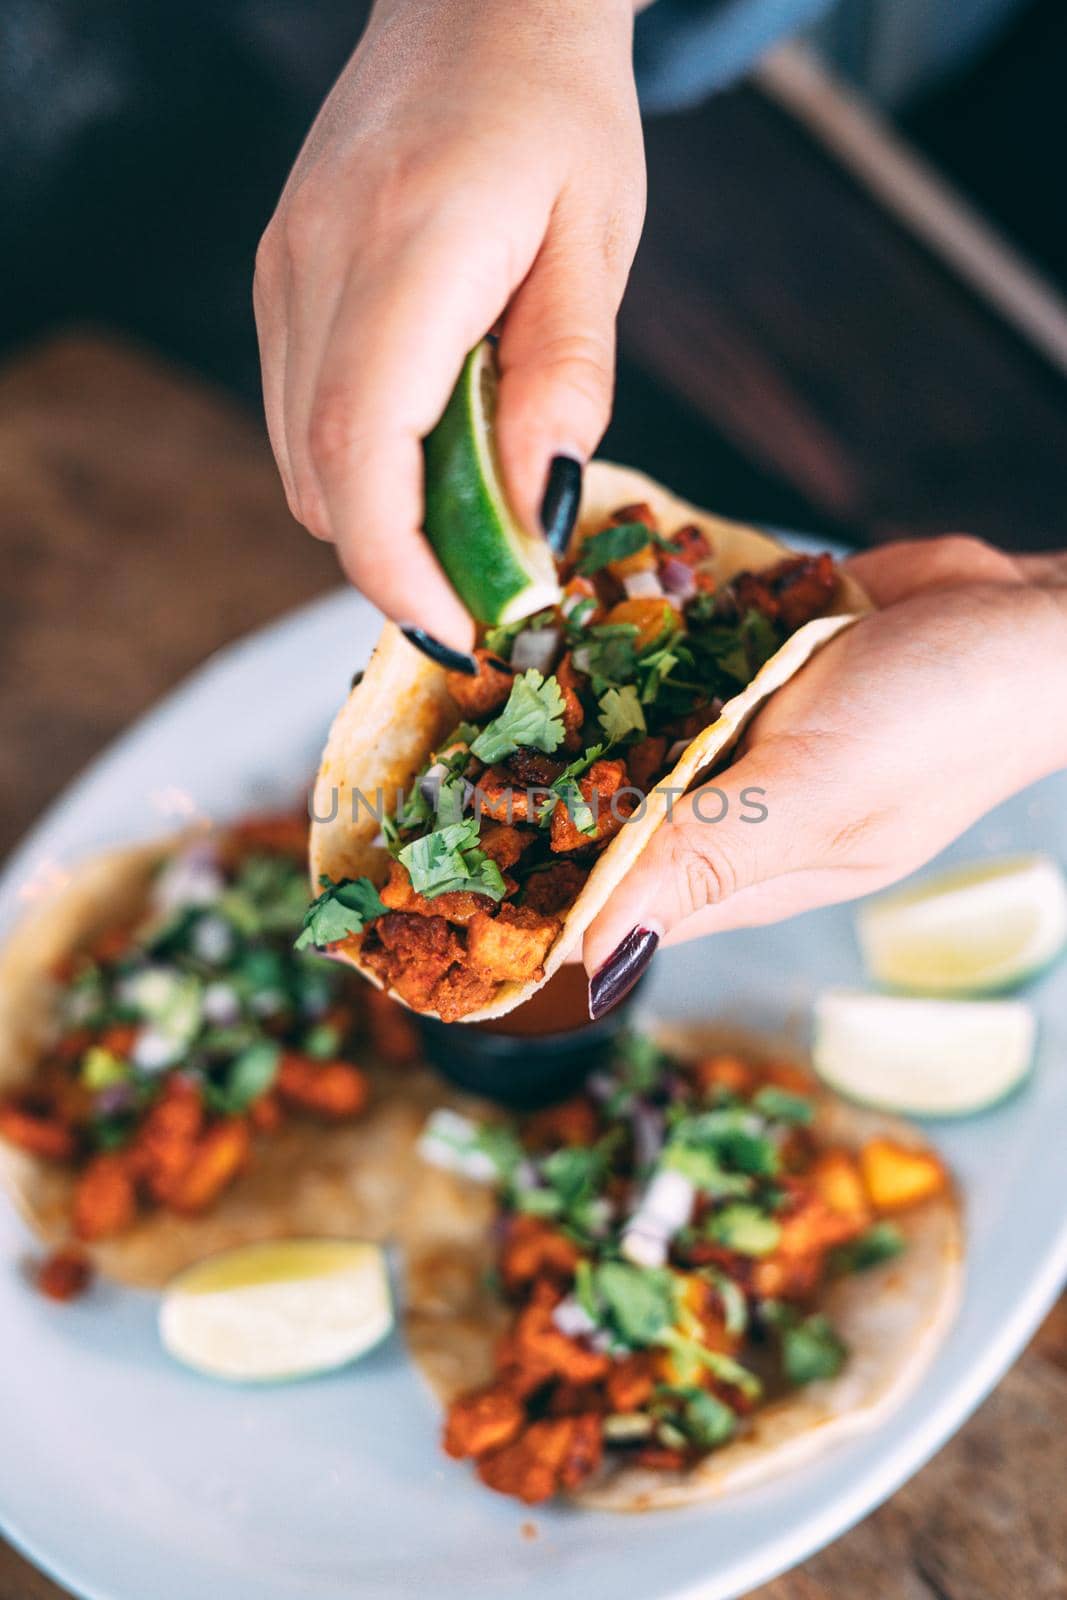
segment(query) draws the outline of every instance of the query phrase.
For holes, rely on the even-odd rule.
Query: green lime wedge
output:
[[[1036,1030],[1035,1016],[1025,1002],[1013,1000],[955,1000],[879,995],[834,989],[817,997],[814,1015],[812,1059],[817,1074],[833,1091],[862,1104],[910,1116],[963,1116],[999,1103],[1028,1076],[1034,1053]]]
[[[243,1382],[286,1382],[341,1367],[363,1355],[387,1335],[394,1321],[386,1262],[380,1246],[367,1242],[332,1239],[288,1239],[262,1241],[235,1247],[188,1267],[167,1285],[159,1311],[159,1332],[165,1348],[176,1360],[208,1376]]]
[[[1029,855],[972,862],[924,879],[915,885],[869,901],[858,910],[857,930],[868,974],[887,987],[929,994],[981,994],[1013,989],[1046,967],[1060,955],[1067,941],[1067,887],[1061,865],[1047,856]]]
[[[456,387],[438,424],[425,441],[425,532],[451,584],[476,621],[496,625],[514,622],[557,602],[561,596],[554,561],[545,539],[531,535],[515,519],[504,496],[493,433],[497,384],[493,347],[484,340],[467,357]]]

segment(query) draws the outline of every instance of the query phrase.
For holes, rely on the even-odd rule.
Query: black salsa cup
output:
[[[586,980],[583,968],[574,965],[562,968],[529,1002],[495,1022],[478,1024],[446,1023],[424,1016],[416,1017],[426,1059],[450,1084],[514,1110],[532,1110],[557,1102],[579,1092],[589,1074],[609,1061],[619,1036],[627,1025],[639,984],[616,1007],[594,1022],[586,1014]]]

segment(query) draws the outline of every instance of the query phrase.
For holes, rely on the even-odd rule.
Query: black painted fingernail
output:
[[[594,974],[589,983],[589,1011],[592,1019],[598,1019],[613,1007],[631,990],[648,966],[659,943],[660,934],[652,929],[636,926],[627,935],[608,958]]]
[[[437,664],[449,670],[472,676],[477,675],[479,668],[476,659],[472,656],[449,647],[422,629],[414,626],[402,625],[401,630],[407,640],[418,650]]]
[[[557,455],[551,462],[545,491],[540,510],[540,521],[548,543],[557,558],[565,553],[577,518],[582,488],[582,467],[580,461],[565,455]]]

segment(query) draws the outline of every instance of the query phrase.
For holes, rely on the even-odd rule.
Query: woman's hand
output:
[[[680,800],[586,935],[584,950],[594,1012],[607,1008],[634,981],[659,941],[771,922],[881,888],[922,865],[994,805],[1067,761],[1067,569],[1053,558],[1011,558],[971,538],[950,538],[889,546],[855,557],[847,566],[880,608],[835,639],[766,705],[752,725],[735,762],[715,783],[730,805],[721,822],[722,799],[705,789]]]
[[[523,521],[535,529],[550,463],[559,456],[585,462],[608,420],[613,381],[615,317],[644,216],[643,150],[631,64],[633,0],[379,0],[361,43],[321,110],[287,184],[257,256],[255,296],[268,427],[291,510],[317,537],[334,541],[348,577],[395,620],[418,625],[459,650],[469,649],[474,627],[422,537],[421,440],[438,421],[467,352],[501,317],[498,439],[510,499]]]

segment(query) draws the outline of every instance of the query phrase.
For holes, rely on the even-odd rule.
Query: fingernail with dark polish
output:
[[[408,625],[401,625],[401,630],[408,642],[434,662],[450,671],[460,672],[472,676],[477,675],[479,668],[474,656],[452,649],[420,628]]]
[[[609,957],[594,974],[589,983],[589,1011],[592,1019],[598,1019],[613,1007],[631,990],[648,966],[659,943],[660,934],[652,929],[638,926],[632,929]]]
[[[582,488],[582,467],[579,461],[567,455],[557,455],[552,459],[540,512],[540,521],[548,543],[557,558],[565,553],[577,518]]]

